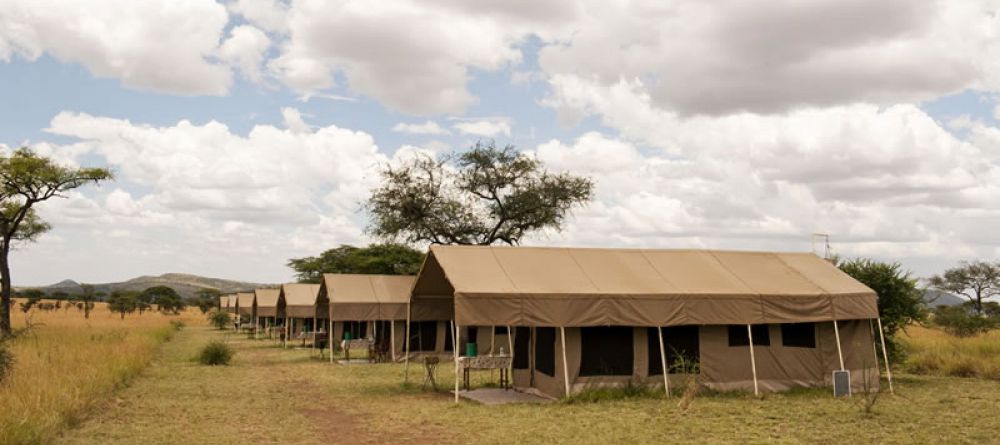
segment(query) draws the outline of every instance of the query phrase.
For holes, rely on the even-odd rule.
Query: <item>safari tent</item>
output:
[[[259,288],[254,291],[255,295],[257,312],[256,313],[257,318],[256,323],[259,327],[263,327],[265,331],[269,334],[274,327],[278,325],[278,318],[284,314],[278,314],[277,304],[280,292],[279,288]]]
[[[281,286],[277,302],[277,313],[284,314],[285,320],[284,326],[287,339],[292,339],[302,333],[312,333],[318,331],[317,327],[324,327],[328,311],[325,295],[319,294],[320,284],[290,283]]]
[[[229,298],[228,295],[220,295],[219,300],[219,308],[218,306],[219,311],[224,311],[222,312],[228,311]]]
[[[324,274],[320,294],[325,295],[329,303],[329,314],[331,339],[330,346],[332,352],[338,344],[350,334],[350,338],[369,338],[374,340],[376,349],[385,352],[389,359],[394,361],[403,357],[407,309],[410,294],[415,276],[383,275],[337,274]]]
[[[778,391],[795,387],[831,385],[833,370],[851,370],[851,386],[858,391],[866,378],[877,385],[876,343],[881,333],[875,293],[825,260],[812,254],[691,250],[665,250],[451,246],[434,246],[430,250],[417,278],[411,297],[411,317],[455,320],[462,344],[471,334],[462,327],[507,327],[513,331],[513,385],[553,396],[568,395],[589,387],[639,382],[670,388],[696,373],[708,387],[724,390]]]
[[[237,303],[235,294],[227,294],[220,297],[221,300],[225,302],[223,308],[223,310],[232,314],[235,314],[236,312]]]

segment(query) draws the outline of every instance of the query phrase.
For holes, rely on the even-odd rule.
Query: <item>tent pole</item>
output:
[[[330,364],[334,363],[334,347],[333,330],[334,322],[331,317],[329,320],[328,336],[328,340],[330,352]]]
[[[752,332],[751,325],[747,323],[748,336],[751,360],[754,388],[754,395],[757,396],[759,395],[759,391],[755,359],[755,355]]]
[[[878,362],[878,343],[875,337],[874,324],[872,319],[869,319],[870,335],[873,347],[873,353],[875,361],[874,363],[878,374],[880,379],[881,375],[881,367]]]
[[[459,357],[457,349],[457,337],[459,326],[453,321],[452,323],[454,328],[453,335],[453,346],[455,369],[455,395],[454,399],[456,404],[459,403]]]
[[[890,365],[887,352],[887,348],[884,335],[883,327],[880,318],[878,318],[877,321],[879,332],[880,337],[882,345],[882,350],[883,356],[885,363],[890,392],[892,394],[894,394]]]
[[[670,394],[668,376],[668,370],[663,337],[662,329],[659,325],[657,328],[659,339],[659,345],[661,364],[663,375],[664,384],[666,396],[669,398]]]
[[[564,383],[566,396],[569,397],[570,395],[570,386],[568,370],[568,365],[566,351],[566,346],[565,331],[563,326],[560,326],[562,359],[563,365]]]
[[[512,328],[509,324],[507,327],[507,332],[509,347],[509,352],[511,359],[510,363],[510,367],[508,370],[508,387],[512,387],[512,380],[513,362],[514,354],[513,343],[513,339],[514,331],[513,333]]]
[[[496,330],[495,326],[491,326],[491,340],[490,351],[490,355],[494,355],[495,353],[494,349],[495,347],[495,330]]]
[[[458,347],[457,342],[458,344],[457,336],[455,335],[457,332],[457,327],[454,320],[449,321],[449,328],[451,331],[453,343],[453,356],[455,360],[457,360],[458,354]]]
[[[841,371],[845,370],[844,360],[843,358],[840,338],[838,324],[837,320],[834,320],[833,323],[837,345],[838,356],[840,365],[840,369]]]
[[[284,328],[285,334],[283,343],[282,347],[287,348],[290,334],[290,325],[289,327],[290,320],[288,316],[286,316],[285,319],[285,323]]]
[[[408,383],[409,367],[410,345],[410,339],[411,331],[410,333],[411,315],[411,308],[408,300],[407,307],[407,316],[405,330],[404,349],[405,347],[404,364],[404,383]]]
[[[259,316],[255,317],[255,321],[254,338],[255,340],[259,339],[260,321]]]
[[[317,344],[317,335],[318,329],[317,324],[318,320],[316,315],[314,314],[312,326],[312,331],[313,340],[312,349],[315,351]]]
[[[395,351],[395,337],[394,330],[395,320],[390,320],[390,344],[391,352],[390,356],[393,363],[395,363],[396,358]]]

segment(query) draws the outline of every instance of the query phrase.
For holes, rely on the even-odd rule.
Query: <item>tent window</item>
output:
[[[782,345],[786,347],[811,348],[816,348],[816,340],[815,323],[790,323],[786,324],[781,324]]]
[[[473,327],[469,327],[467,333],[467,338],[466,342],[471,343],[477,343],[478,339],[478,336],[479,328],[474,326]]]
[[[581,353],[580,376],[632,375],[634,358],[633,347],[633,338],[634,328],[626,326],[610,326],[606,327],[581,327]]]
[[[749,346],[749,340],[746,325],[728,325],[728,343],[730,347]],[[753,344],[756,346],[770,346],[770,341],[768,325],[764,324],[758,324],[751,327],[753,338]]]
[[[344,328],[343,339],[346,339],[349,332],[352,339],[361,339],[366,338],[366,334],[367,322],[363,321],[345,321],[344,324]]]
[[[664,340],[664,351],[666,356],[669,372],[673,374],[686,373],[699,373],[700,347],[698,326],[678,326],[662,328]],[[659,333],[656,328],[647,328],[648,375],[662,375],[662,363],[660,357]]]
[[[551,376],[555,376],[555,340],[556,342],[555,328],[549,327],[538,327],[536,331],[535,356],[535,369],[544,374]]]
[[[508,328],[505,326],[495,326],[494,329],[494,335],[506,335],[508,332]]]
[[[529,352],[531,336],[529,327],[517,327],[515,331],[514,344],[514,354],[512,366],[515,369],[529,369],[530,365],[529,360]]]
[[[420,322],[411,322],[410,328],[411,330],[410,336],[411,350],[419,352],[433,352],[436,348],[438,322],[434,321],[422,321]]]

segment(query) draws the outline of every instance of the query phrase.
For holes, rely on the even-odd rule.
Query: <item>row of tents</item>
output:
[[[559,397],[597,386],[639,383],[669,387],[695,375],[706,386],[721,390],[779,391],[797,387],[831,386],[838,375],[846,375],[849,390],[877,389],[883,368],[891,390],[892,382],[875,292],[816,255],[803,253],[628,249],[556,248],[433,245],[417,276],[326,274],[320,284],[286,284],[281,287],[223,296],[219,306],[246,318],[261,332],[278,332],[286,339],[327,337],[332,351],[344,339],[368,338],[392,360],[405,362],[424,355],[455,359],[456,370],[469,342],[480,355],[509,354],[513,387]]]

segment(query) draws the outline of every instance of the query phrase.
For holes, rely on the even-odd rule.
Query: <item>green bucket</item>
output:
[[[466,344],[466,356],[470,357],[474,357],[477,356],[477,344],[473,342],[470,342]]]
[[[352,340],[352,334],[350,331],[346,331],[344,334],[344,339],[350,341],[348,340]]]

